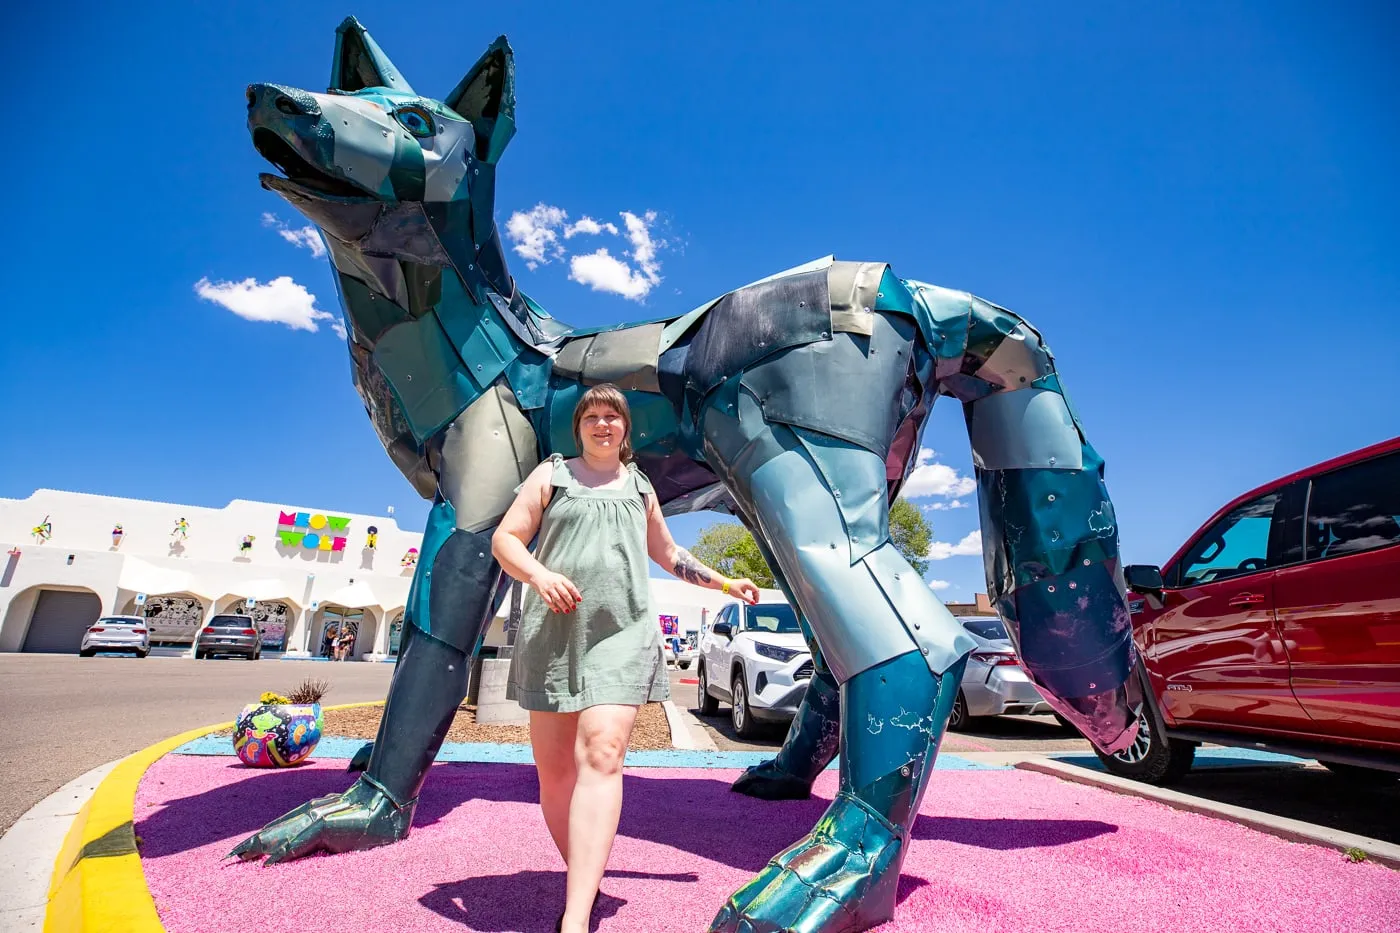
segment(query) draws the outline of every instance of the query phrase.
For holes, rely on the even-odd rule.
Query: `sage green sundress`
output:
[[[511,659],[507,695],[525,709],[550,712],[574,712],[600,704],[641,705],[670,697],[658,620],[651,610],[649,599],[646,502],[642,495],[655,493],[647,477],[631,463],[620,487],[595,489],[578,483],[561,454],[553,454],[552,498],[542,517],[535,556],[546,567],[571,579],[583,597],[572,613],[553,613],[533,589],[525,589],[520,627]]]

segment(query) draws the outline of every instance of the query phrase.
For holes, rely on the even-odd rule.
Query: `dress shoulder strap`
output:
[[[566,489],[576,485],[576,481],[566,462],[565,457],[560,453],[556,453],[550,455],[549,461],[553,464],[553,470],[551,478],[551,486]]]
[[[646,474],[640,470],[635,461],[627,463],[626,469],[632,477],[636,488],[639,493],[645,495],[655,495],[655,489]]]

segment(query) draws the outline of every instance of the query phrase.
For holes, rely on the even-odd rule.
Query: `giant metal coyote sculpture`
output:
[[[1113,511],[1103,483],[1103,463],[1085,439],[1038,333],[1015,314],[962,292],[898,278],[885,263],[820,260],[727,293],[680,317],[595,331],[574,330],[551,318],[519,290],[508,271],[493,211],[495,167],[514,131],[514,58],[504,38],[498,39],[443,102],[418,95],[353,17],[338,28],[331,87],[325,95],[274,85],[253,85],[246,92],[253,145],[284,174],[261,179],[323,230],[340,287],[355,385],[389,454],[422,495],[434,499],[407,607],[404,646],[366,771],[346,793],[312,801],[240,844],[234,854],[273,861],[384,844],[408,835],[420,787],[465,692],[469,662],[502,591],[489,539],[523,477],[550,453],[576,454],[569,416],[585,386],[611,381],[628,392],[637,457],[668,513],[708,508],[734,512],[753,533],[809,636],[817,672],[780,753],[736,782],[735,790],[772,799],[806,796],[816,775],[841,751],[839,794],[817,826],[729,899],[710,929],[826,933],[867,929],[893,915],[900,868],[972,641],[888,540],[888,508],[915,458],[922,422],[940,393],[962,401],[975,457],[988,588],[1031,676],[1060,712],[1103,749],[1116,750],[1132,740],[1140,698]]]

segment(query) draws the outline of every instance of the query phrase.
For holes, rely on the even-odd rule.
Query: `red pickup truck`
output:
[[[1114,756],[1099,755],[1110,772],[1154,783],[1169,783],[1190,769],[1197,746],[1204,742],[1263,749],[1315,759],[1336,773],[1359,780],[1400,780],[1400,441],[1398,437],[1294,473],[1240,496],[1212,516],[1163,567],[1132,565],[1124,569],[1146,697],[1136,744]]]

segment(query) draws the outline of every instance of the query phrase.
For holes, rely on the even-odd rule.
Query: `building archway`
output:
[[[101,598],[92,589],[75,587],[52,587],[44,586],[37,589],[33,609],[27,624],[21,651],[44,653],[78,653],[84,633],[102,614]]]
[[[284,600],[256,600],[251,610],[246,604],[246,600],[238,600],[226,610],[230,614],[249,617],[258,631],[264,651],[285,652],[288,633],[296,616],[296,610]]]
[[[142,615],[146,618],[152,645],[190,645],[205,621],[206,607],[203,598],[187,593],[149,596],[143,606],[137,606],[134,597],[127,602],[124,614]]]
[[[352,657],[357,653],[360,630],[365,621],[365,611],[361,609],[352,609],[340,606],[331,605],[322,607],[319,613],[319,624],[316,630],[316,635],[310,646],[313,656],[334,658],[333,644],[343,631],[348,630],[355,638],[348,655]]]
[[[405,614],[404,610],[398,610],[393,616],[389,624],[389,630],[387,648],[387,654],[391,657],[397,657],[400,651],[403,629],[405,622]]]

